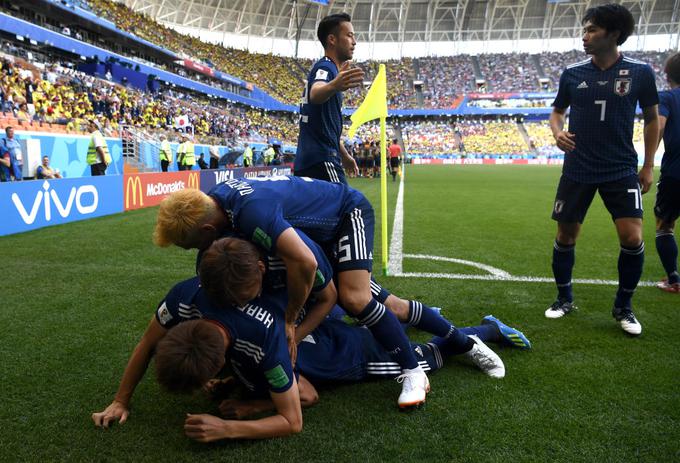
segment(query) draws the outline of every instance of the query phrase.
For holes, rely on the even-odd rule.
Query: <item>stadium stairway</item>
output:
[[[540,59],[538,54],[531,54],[530,56],[533,63],[538,73],[539,78],[547,78],[547,77],[543,68],[540,62]]]
[[[481,80],[485,80],[485,78],[481,70],[481,68],[478,57],[477,55],[473,55],[469,58],[471,58],[473,66],[475,77],[476,79]]]
[[[526,128],[522,122],[517,122],[517,128],[518,130],[525,142],[530,151],[535,153],[536,149],[531,147],[531,139],[526,129]]]

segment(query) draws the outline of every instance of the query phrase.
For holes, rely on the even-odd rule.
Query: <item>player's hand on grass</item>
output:
[[[292,323],[286,323],[285,328],[286,336],[288,344],[289,352],[290,357],[292,366],[295,366],[297,354],[297,345],[295,341],[295,325]]]
[[[199,442],[207,443],[224,438],[229,437],[228,432],[228,423],[217,417],[206,414],[198,414],[196,415],[188,414],[185,420],[184,429],[186,436]]]
[[[125,423],[129,415],[129,409],[122,403],[116,400],[114,400],[104,411],[92,413],[92,418],[96,427],[101,427],[106,429],[117,420],[121,425]]]
[[[643,166],[639,172],[639,181],[641,188],[641,193],[643,194],[647,193],[650,189],[653,182],[653,166]]]
[[[575,147],[575,134],[571,133],[567,131],[560,131],[555,137],[557,147],[563,151],[566,152],[572,151]]]
[[[350,62],[346,61],[341,67],[337,76],[333,81],[333,84],[337,91],[343,92],[351,88],[359,87],[363,84],[364,74],[363,70],[358,67],[351,68]]]

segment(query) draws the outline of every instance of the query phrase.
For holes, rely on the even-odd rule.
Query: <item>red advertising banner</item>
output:
[[[184,59],[183,62],[184,67],[210,76],[214,76],[214,72],[213,69],[205,65],[186,59]]]
[[[125,211],[143,208],[158,205],[166,197],[173,192],[188,188],[200,189],[200,171],[196,170],[192,171],[171,172],[159,173],[140,173],[126,174],[123,176],[124,196],[123,198]]]

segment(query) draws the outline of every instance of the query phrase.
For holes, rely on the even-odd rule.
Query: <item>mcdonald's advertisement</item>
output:
[[[7,235],[65,223],[113,214],[122,212],[123,194],[121,175],[106,176],[45,180],[36,180],[17,182],[0,182],[0,235]]]
[[[189,188],[200,189],[200,171],[181,171],[179,172],[151,173],[143,173],[125,174],[123,177],[123,187],[124,195],[123,204],[125,212],[126,211],[159,205],[162,200],[173,192]]]

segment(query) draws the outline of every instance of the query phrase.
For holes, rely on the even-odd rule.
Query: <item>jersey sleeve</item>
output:
[[[659,98],[659,115],[668,118],[670,114],[672,100],[670,92],[663,91],[658,94]]]
[[[329,64],[322,64],[313,68],[311,75],[310,75],[312,83],[321,81],[322,82],[330,82],[335,78],[336,74],[335,72]]]
[[[282,208],[278,202],[272,201],[259,200],[246,203],[239,212],[238,223],[239,230],[243,236],[262,247],[266,252],[275,253],[276,249],[276,243],[280,235],[291,226],[284,218]]]
[[[566,69],[561,75],[559,83],[558,92],[552,104],[553,107],[560,109],[565,109],[570,106],[570,98],[568,86],[567,81],[568,83],[567,75],[568,73]]]
[[[267,382],[270,392],[281,393],[287,391],[293,385],[293,370],[287,344],[286,338],[282,329],[276,329],[271,339],[263,360],[261,365],[262,371]]]
[[[315,278],[312,289],[313,292],[317,292],[323,290],[333,278],[333,269],[328,259],[320,246],[303,232],[296,229],[296,231],[305,244],[307,245],[314,255],[317,262],[317,269],[315,274]]]
[[[180,323],[179,308],[181,289],[181,283],[173,287],[165,297],[158,305],[155,316],[160,325],[167,329],[174,327]]]
[[[642,72],[642,79],[639,96],[639,104],[640,108],[646,108],[655,105],[659,103],[659,97],[657,91],[654,73],[650,66],[645,66],[644,72]]]

